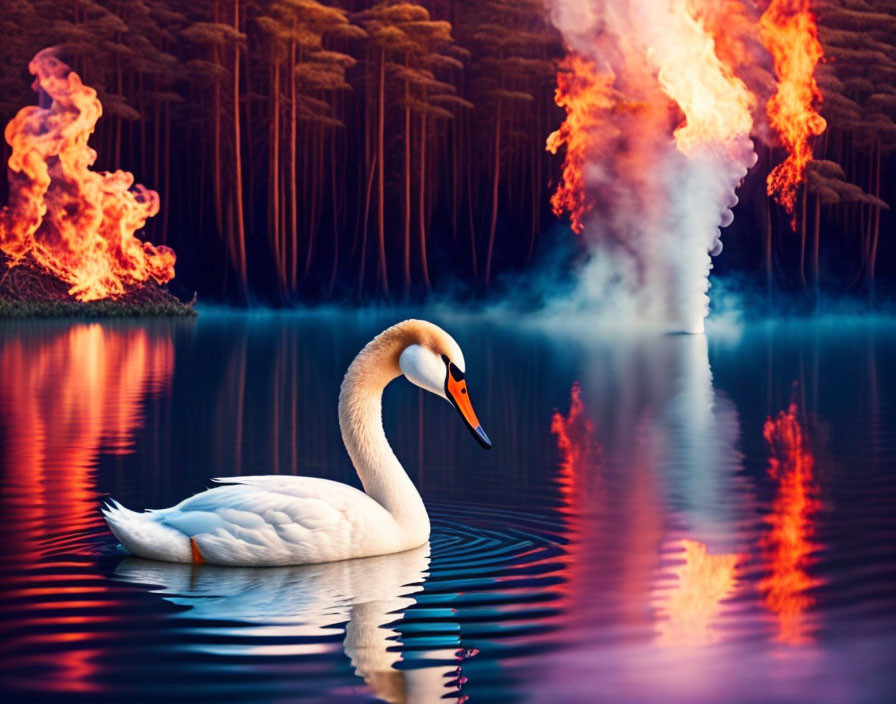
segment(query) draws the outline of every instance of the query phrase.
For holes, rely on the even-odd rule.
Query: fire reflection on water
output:
[[[623,553],[660,551],[676,562],[660,568],[652,595],[630,584],[631,598],[650,597],[657,645],[666,646],[695,646],[716,643],[723,639],[719,627],[726,601],[750,587],[744,581],[743,568],[752,553],[760,556],[767,575],[756,583],[763,608],[773,613],[779,623],[775,641],[792,645],[809,644],[813,639],[807,612],[814,602],[808,591],[819,583],[806,572],[817,546],[811,539],[814,533],[813,518],[820,506],[814,481],[814,459],[795,404],[765,422],[763,434],[770,451],[768,474],[777,484],[777,493],[765,521],[766,529],[753,537],[744,534],[739,552],[714,553],[710,545],[686,531],[685,536],[637,542],[625,537],[636,532],[642,512],[622,511],[630,527],[618,524],[611,533],[602,530],[598,513],[615,510],[608,498],[602,445],[598,438],[598,429],[583,400],[581,385],[577,382],[571,387],[569,410],[565,415],[556,410],[550,422],[560,459],[556,481],[570,533],[568,581],[560,590],[569,598],[588,592],[583,585],[595,582],[597,571],[607,571],[613,553],[604,542],[623,539],[628,549],[619,546]],[[638,453],[633,453],[629,469],[633,474],[653,476],[639,468]],[[637,555],[623,555],[622,573],[627,562],[638,561]]]
[[[720,613],[723,601],[734,593],[737,586],[737,568],[741,557],[736,554],[708,555],[706,543],[683,538],[679,543],[684,552],[684,563],[675,569],[676,585],[663,595],[657,609],[658,644],[663,645],[701,645],[717,642],[720,636],[714,628],[714,623]]]
[[[778,622],[777,641],[795,646],[812,642],[812,627],[807,612],[815,600],[806,592],[819,583],[806,572],[812,561],[811,554],[817,547],[811,540],[814,533],[813,517],[820,507],[813,476],[814,459],[806,437],[797,417],[797,406],[792,402],[788,409],[779,413],[777,417],[767,419],[763,432],[770,450],[768,474],[777,482],[777,492],[770,514],[765,518],[768,529],[762,540],[763,554],[769,574],[759,584],[764,606],[774,613]]]
[[[96,687],[96,658],[102,652],[95,647],[105,629],[113,628],[115,603],[107,598],[108,586],[96,570],[93,557],[85,551],[84,536],[99,530],[98,495],[95,489],[94,474],[99,455],[131,453],[134,433],[142,423],[142,404],[147,395],[160,393],[170,387],[174,365],[174,348],[170,338],[143,327],[115,327],[96,324],[80,324],[65,328],[39,327],[9,339],[0,350],[0,410],[4,414],[5,438],[0,448],[3,471],[3,588],[6,604],[31,606],[27,633],[4,664],[11,671],[32,665],[55,670],[47,683],[65,691],[90,691]],[[67,586],[53,586],[58,580]]]
[[[739,459],[734,445],[739,431],[735,408],[713,390],[705,341],[671,337],[651,346],[634,345],[630,354],[613,360],[609,380],[630,379],[616,392],[613,412],[597,421],[578,381],[572,386],[568,413],[554,412],[551,423],[560,461],[556,481],[569,532],[567,583],[561,589],[579,618],[585,610],[605,629],[620,617],[627,628],[651,638],[660,646],[693,646],[715,643],[724,637],[720,626],[727,603],[742,587],[740,569],[749,538],[741,533],[740,517],[744,507],[737,504]],[[601,399],[613,388],[600,388],[607,378],[589,382],[588,392]]]
[[[577,381],[571,388],[569,412],[565,416],[555,409],[551,424],[551,431],[556,437],[557,446],[561,456],[560,469],[558,479],[559,490],[564,500],[561,508],[569,513],[571,502],[583,489],[582,485],[588,474],[597,472],[601,461],[601,449],[596,439],[594,422],[585,414],[584,404],[581,398],[581,387]]]

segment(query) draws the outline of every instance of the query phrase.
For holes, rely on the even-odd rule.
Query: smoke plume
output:
[[[570,53],[558,79],[557,102],[567,110],[567,123],[547,141],[550,150],[566,149],[563,180],[553,201],[555,212],[570,211],[573,227],[585,236],[591,255],[583,270],[576,304],[593,311],[673,331],[702,332],[707,311],[711,256],[721,252],[721,229],[732,223],[737,187],[756,160],[750,137],[756,100],[706,28],[717,4],[709,0],[550,0],[552,20],[562,33]]]

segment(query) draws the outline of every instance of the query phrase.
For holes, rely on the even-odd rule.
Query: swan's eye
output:
[[[442,359],[446,364],[448,373],[453,380],[458,381],[462,381],[465,377],[463,372],[454,364],[450,360],[445,354],[441,355]]]

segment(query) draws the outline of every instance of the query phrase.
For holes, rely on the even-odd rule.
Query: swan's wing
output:
[[[193,496],[174,507],[154,514],[155,519],[195,539],[202,557],[210,563],[232,565],[280,565],[340,559],[363,548],[363,537],[358,532],[359,526],[381,523],[391,517],[380,505],[361,491],[340,483],[315,478],[270,476],[228,478],[222,485]]]
[[[243,485],[270,492],[283,494],[299,498],[317,498],[328,502],[335,506],[366,500],[376,504],[367,494],[349,485],[328,479],[287,475],[259,475],[255,476],[245,476],[214,478],[213,482],[224,485]]]

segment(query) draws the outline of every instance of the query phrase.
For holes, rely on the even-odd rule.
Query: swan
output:
[[[217,478],[217,486],[195,495],[170,508],[140,512],[131,511],[112,499],[101,509],[109,527],[124,549],[137,556],[161,561],[236,566],[278,566],[320,563],[400,552],[424,545],[429,540],[430,522],[423,500],[391,449],[381,423],[381,393],[392,380],[403,374],[410,382],[451,402],[480,445],[489,450],[491,443],[474,413],[466,386],[464,356],[454,339],[439,327],[426,321],[410,319],[392,326],[370,341],[350,364],[341,386],[338,411],[341,436],[365,491],[328,479],[278,475]]]

